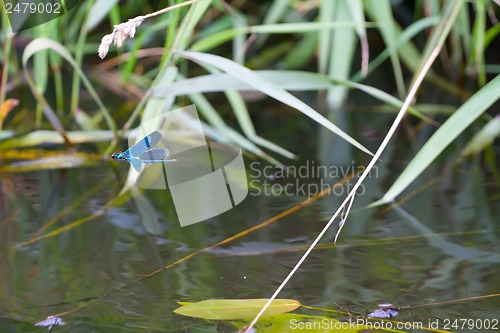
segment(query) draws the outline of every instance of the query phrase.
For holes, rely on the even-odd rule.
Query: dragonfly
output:
[[[118,161],[130,163],[135,170],[140,173],[144,167],[144,163],[153,163],[174,162],[178,159],[166,159],[169,155],[169,150],[165,148],[150,149],[153,147],[162,139],[162,135],[157,129],[140,140],[126,151],[112,154],[111,158]]]

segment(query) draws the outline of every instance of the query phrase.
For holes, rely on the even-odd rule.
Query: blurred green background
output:
[[[280,295],[310,306],[341,311],[332,317],[344,321],[350,314],[363,316],[375,310],[380,302],[391,302],[402,308],[396,321],[408,322],[455,319],[498,320],[500,176],[498,165],[500,122],[498,98],[500,89],[499,6],[495,1],[284,0],[264,1],[63,1],[64,15],[45,23],[41,15],[29,15],[25,28],[13,35],[7,13],[9,1],[2,2],[0,109],[0,281],[0,325],[2,332],[47,331],[33,324],[57,314],[66,324],[54,327],[52,332],[233,332],[240,324],[188,318],[172,313],[180,301],[192,302],[214,298],[269,298],[339,206],[358,178],[346,179],[340,174],[326,177],[280,172],[314,165],[361,171],[383,140],[419,74],[424,79],[408,111],[371,172],[358,191],[352,209],[336,246],[331,242],[339,226],[336,222]],[[170,192],[137,188],[127,174],[129,166],[109,159],[110,153],[125,150],[129,131],[161,113],[194,103],[205,125],[208,140],[233,143],[244,150],[250,193],[242,204],[215,218],[181,229]],[[102,61],[96,52],[104,36],[122,31],[118,25],[140,15],[150,15],[135,24],[135,37],[125,39],[122,46],[111,45]],[[169,267],[178,260],[266,221],[271,223]],[[257,331],[283,332],[273,321],[257,326]],[[319,188],[345,181],[335,193],[319,195]],[[324,311],[299,308],[294,312],[321,317]],[[470,332],[476,327],[441,327],[442,330]],[[438,54],[429,72],[422,66],[434,53]],[[279,191],[289,185],[290,193]]]

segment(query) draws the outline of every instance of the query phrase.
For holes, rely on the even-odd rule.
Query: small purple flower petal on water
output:
[[[386,303],[382,304],[378,304],[379,308],[366,316],[369,318],[373,318],[390,319],[398,315],[399,313],[395,307],[392,304]]]
[[[59,317],[55,316],[50,316],[46,318],[46,319],[35,324],[35,326],[49,327],[49,330],[53,328],[52,327],[56,325],[60,325],[61,326],[65,324],[63,320]]]

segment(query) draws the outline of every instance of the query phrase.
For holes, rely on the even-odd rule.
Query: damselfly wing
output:
[[[169,150],[165,148],[150,149],[160,142],[162,135],[159,131],[155,130],[140,140],[130,148],[124,152],[114,153],[110,156],[115,160],[125,162],[129,162],[137,172],[141,172],[144,167],[144,163],[153,163],[174,162],[178,159],[166,159],[169,155]]]

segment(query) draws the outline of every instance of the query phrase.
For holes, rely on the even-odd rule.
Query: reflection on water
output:
[[[61,314],[67,326],[55,327],[53,331],[87,332],[92,330],[142,332],[146,326],[150,331],[185,331],[185,327],[202,331],[216,331],[217,323],[184,318],[172,313],[180,301],[197,301],[210,298],[255,298],[268,297],[294,265],[342,199],[332,195],[320,198],[265,227],[158,272],[154,272],[190,254],[268,220],[306,200],[307,195],[271,196],[263,194],[250,196],[235,209],[204,222],[180,228],[169,191],[144,191],[142,200],[125,198],[103,211],[106,205],[121,189],[126,172],[125,164],[114,171],[105,165],[78,169],[44,171],[2,175],[2,212],[0,256],[0,307],[2,332],[47,330],[33,325],[49,316]],[[380,303],[388,302],[400,309],[397,321],[430,321],[463,318],[497,318],[498,297],[469,300],[465,298],[497,293],[500,273],[498,222],[499,207],[478,167],[457,170],[451,177],[455,180],[438,178],[431,170],[413,185],[412,197],[399,208],[361,209],[380,195],[390,175],[385,169],[365,183],[367,195],[359,196],[336,247],[331,243],[333,231],[311,255],[279,297],[297,299],[307,305],[348,311],[353,314],[366,315],[375,310]],[[286,185],[287,179],[268,179]],[[314,183],[320,180],[312,178],[300,181]]]

